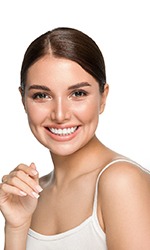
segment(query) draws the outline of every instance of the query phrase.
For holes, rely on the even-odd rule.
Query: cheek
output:
[[[78,106],[78,104],[75,109],[74,109],[77,116],[82,120],[84,120],[85,124],[86,122],[97,121],[98,121],[100,109],[99,108],[99,102],[95,102],[94,99],[92,103],[91,100],[89,103],[87,100],[87,102]]]
[[[43,121],[43,120],[47,114],[47,110],[44,106],[35,104],[28,104],[26,110],[29,122],[30,123],[34,124],[38,124]]]

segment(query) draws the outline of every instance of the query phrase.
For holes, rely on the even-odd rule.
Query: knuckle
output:
[[[8,179],[10,179],[16,176],[16,172],[18,171],[11,171],[8,176]]]
[[[21,170],[28,169],[28,166],[22,163],[18,165],[18,169]]]
[[[17,170],[22,170],[22,169],[24,165],[25,164],[20,163],[22,164],[20,164],[17,166]]]
[[[15,176],[19,178],[22,178],[23,172],[21,170],[17,170],[19,171],[16,171]]]
[[[4,190],[5,192],[7,185],[6,183],[2,183],[0,186],[0,188],[3,192]]]
[[[12,171],[24,170],[23,169],[28,166],[24,165],[26,164],[21,163]]]
[[[17,181],[18,178],[15,176],[10,179],[10,184],[15,185]]]
[[[8,177],[8,175],[4,175],[2,178],[2,182],[6,182]]]
[[[16,171],[12,171],[10,174],[10,178],[15,178],[13,177],[21,178],[22,177],[22,173],[24,173],[20,170],[15,170]]]

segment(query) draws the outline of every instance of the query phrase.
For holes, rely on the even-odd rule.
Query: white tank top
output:
[[[117,162],[121,162],[121,161],[133,163],[137,165],[141,168],[143,169],[142,167],[130,160],[124,159],[116,159],[105,166],[99,174],[96,183],[94,200],[93,209],[92,215],[88,218],[82,223],[78,226],[74,228],[63,233],[48,236],[40,234],[30,229],[29,229],[27,241],[27,246],[26,250],[107,250],[106,237],[106,236],[99,223],[97,213],[97,203],[98,189],[98,185],[99,179],[102,174],[108,167]]]

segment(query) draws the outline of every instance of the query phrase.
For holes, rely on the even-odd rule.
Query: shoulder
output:
[[[133,182],[138,179],[141,180],[149,180],[150,178],[150,172],[139,165],[131,161],[122,160],[120,161],[115,161],[111,163],[106,166],[106,170],[104,167],[104,172],[102,169],[101,179],[101,183],[103,183],[115,181],[117,186],[118,183],[119,185],[123,185],[126,181],[132,181]],[[117,179],[117,183],[116,181]]]
[[[113,164],[104,171],[101,176],[99,183],[99,191],[101,207],[105,229],[108,235],[107,235],[110,240],[108,240],[109,244],[114,244],[114,246],[120,246],[120,250],[122,242],[126,243],[127,247],[122,249],[131,249],[132,244],[138,247],[138,240],[136,243],[136,238],[140,239],[139,240],[139,246],[142,246],[143,241],[150,246],[150,241],[149,237],[150,231],[150,218],[149,214],[150,208],[150,174],[142,169],[138,166],[136,164],[122,161]],[[143,249],[141,248],[132,248],[135,249]]]
[[[140,190],[142,193],[142,190],[146,191],[147,187],[149,190],[150,186],[150,173],[148,173],[148,170],[143,170],[145,169],[135,164],[134,162],[119,161],[112,164],[102,173],[99,184],[100,191],[101,193],[106,195],[113,194],[114,191],[116,193],[114,194],[122,195],[122,192],[128,193],[128,192],[130,188],[130,191],[134,190],[139,192]]]

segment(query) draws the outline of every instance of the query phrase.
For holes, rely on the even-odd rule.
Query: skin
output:
[[[29,70],[27,80],[24,102],[24,106],[27,113],[30,127],[36,138],[52,152],[52,154],[60,155],[64,156],[72,154],[88,143],[91,138],[93,138],[98,122],[99,114],[103,112],[108,86],[106,86],[106,93],[104,97],[100,96],[98,84],[93,77],[81,68],[77,63],[64,59],[60,59],[50,58],[47,56],[32,66]],[[73,138],[69,136],[56,136],[53,138],[51,133],[46,129],[47,127],[61,129],[70,127],[75,127],[79,127]],[[45,86],[50,90],[41,93],[46,94],[46,98],[38,98],[33,100],[33,95],[39,92],[39,91],[35,85]],[[84,86],[79,87],[74,87],[79,84]],[[70,147],[70,142],[73,145]],[[79,90],[83,91],[78,93]],[[76,96],[77,94],[82,96]]]
[[[96,180],[99,173],[107,163],[117,158],[122,156],[111,150],[101,143],[95,135],[95,133],[99,120],[99,116],[104,110],[109,87],[105,85],[104,93],[100,95],[99,86],[96,80],[76,63],[66,59],[55,58],[47,55],[31,66],[28,71],[25,92],[22,98],[23,104],[28,117],[29,125],[33,133],[37,140],[50,150],[51,155],[54,166],[54,170],[49,174],[39,179],[35,164],[28,166],[21,164],[13,171],[10,174],[3,177],[3,182],[0,186],[0,206],[6,220],[6,237],[5,250],[15,249],[18,240],[18,250],[25,250],[26,240],[27,234],[29,227],[42,234],[48,235],[52,235],[64,232],[79,225],[92,214],[94,193]],[[150,247],[150,218],[149,214],[150,204],[150,176],[132,163],[120,162],[122,163],[115,163],[102,174],[99,184],[98,201],[98,216],[99,222],[106,235],[107,242],[109,250],[142,250],[140,249],[148,250]],[[65,129],[64,134],[68,128],[75,128],[75,132],[67,135],[57,135],[52,133],[49,129]],[[19,239],[22,239],[20,246]],[[18,220],[14,219],[17,215]]]

